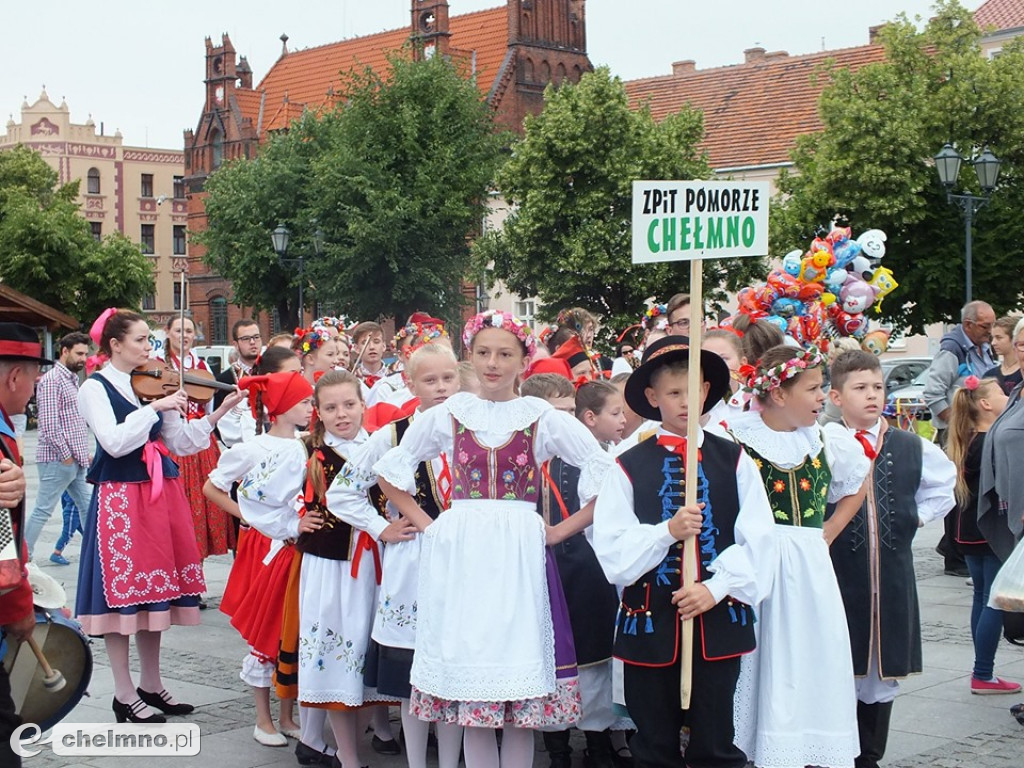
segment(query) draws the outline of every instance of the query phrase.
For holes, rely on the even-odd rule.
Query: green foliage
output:
[[[503,138],[495,132],[492,115],[472,81],[454,64],[440,57],[415,62],[396,54],[385,73],[367,71],[349,73],[336,109],[321,116],[308,114],[284,135],[273,137],[254,160],[234,162],[212,175],[207,185],[209,229],[195,238],[208,248],[207,260],[234,284],[234,301],[262,308],[277,307],[283,318],[294,318],[297,270],[281,268],[271,247],[270,232],[280,222],[307,241],[289,247],[289,256],[303,252],[312,289],[307,296],[331,303],[340,312],[354,318],[403,317],[418,308],[445,315],[457,315],[462,303],[461,284],[469,269],[469,237],[478,230],[488,192],[499,161]],[[325,234],[324,254],[314,258],[310,237],[319,226]]]
[[[631,110],[622,82],[602,68],[583,77],[578,85],[548,86],[544,112],[527,120],[525,136],[513,146],[513,155],[498,177],[498,185],[513,210],[501,231],[491,232],[476,242],[475,255],[479,270],[493,264],[490,273],[519,295],[540,297],[546,315],[552,317],[562,308],[578,304],[603,316],[606,324],[619,329],[636,321],[644,311],[644,301],[651,297],[663,302],[677,292],[689,290],[689,264],[684,262],[642,265],[631,264],[631,187],[633,180],[654,179],[682,180],[708,178],[711,172],[700,144],[704,134],[701,112],[687,108],[657,124],[647,109]],[[724,298],[723,288],[734,289],[747,281],[758,264],[749,260],[704,261],[705,287],[711,301]]]
[[[964,223],[956,207],[949,205],[930,158],[948,141],[967,157],[987,145],[1004,161],[998,189],[975,220],[973,296],[990,302],[999,313],[1020,306],[1020,285],[1011,278],[1024,256],[1024,223],[1020,219],[1024,196],[1018,169],[1024,159],[1024,127],[1018,117],[1024,104],[1024,52],[1018,43],[1004,47],[1002,55],[990,61],[980,54],[980,32],[970,13],[954,1],[939,0],[933,17],[921,31],[903,15],[881,31],[888,58],[854,72],[836,69],[822,74],[831,80],[818,103],[825,130],[799,139],[793,155],[796,174],[784,174],[779,181],[780,195],[772,210],[772,251],[779,256],[794,248],[806,248],[817,227],[827,226],[833,218],[854,227],[854,235],[867,228],[881,228],[889,235],[884,265],[893,270],[901,286],[882,304],[887,318],[920,332],[928,322],[957,319],[964,299]],[[965,162],[956,191],[980,194],[973,169]]]
[[[138,307],[144,295],[153,290],[152,266],[136,245],[118,233],[97,244],[92,236],[88,223],[79,215],[77,202],[78,182],[57,188],[57,175],[38,154],[22,146],[0,154],[0,248],[4,252],[0,264],[0,280],[27,295],[88,323],[107,306]]]

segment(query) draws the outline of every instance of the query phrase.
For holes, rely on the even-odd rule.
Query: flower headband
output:
[[[418,346],[423,344],[432,342],[440,338],[444,338],[448,336],[447,332],[443,325],[431,324],[426,324],[417,322],[413,322],[406,325],[400,329],[394,338],[395,345],[399,345],[404,339],[411,338],[413,346]]]
[[[811,345],[806,349],[795,350],[794,356],[786,361],[767,369],[762,369],[760,365],[748,381],[748,387],[756,397],[764,397],[773,390],[781,387],[783,383],[794,378],[805,370],[817,367],[824,363],[824,357],[816,346]]]
[[[301,341],[298,348],[302,355],[310,354],[321,348],[325,342],[331,340],[331,336],[327,332],[324,326],[314,327],[308,329],[296,328],[294,333]]]
[[[466,347],[471,347],[474,337],[485,328],[498,328],[513,334],[522,342],[526,349],[528,355],[532,357],[536,349],[536,339],[529,325],[512,314],[499,310],[491,310],[475,315],[464,325],[463,340]]]
[[[667,306],[664,304],[655,304],[645,312],[640,321],[640,326],[645,330],[660,329],[665,327],[665,322],[667,319]],[[660,322],[656,318],[663,318]]]

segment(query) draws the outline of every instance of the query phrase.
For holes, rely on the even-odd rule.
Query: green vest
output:
[[[781,468],[760,455],[749,446],[745,446],[745,450],[754,461],[762,477],[776,523],[782,525],[822,528],[828,499],[828,491],[832,476],[823,448],[815,458],[807,458],[802,464],[790,469]]]

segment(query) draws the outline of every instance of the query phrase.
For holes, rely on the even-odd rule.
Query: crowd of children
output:
[[[485,311],[465,323],[460,364],[441,320],[416,312],[395,336],[396,361],[387,366],[383,326],[322,318],[280,347],[270,345],[237,383],[255,427],[229,449],[174,465],[162,445],[187,458],[210,450],[211,427],[243,398],[231,393],[218,408],[188,406],[180,393],[144,406],[132,392],[127,373],[149,353],[140,318],[122,310],[99,320],[97,336],[112,362],[82,387],[83,412],[100,441],[92,477],[99,485],[86,528],[78,612],[88,632],[105,636],[114,671],[117,718],[147,723],[184,710],[159,681],[159,631],[172,623],[192,623],[203,587],[201,558],[233,541],[233,527],[220,524],[205,549],[190,533],[188,484],[199,481],[205,507],[240,523],[234,564],[220,605],[249,647],[240,676],[254,691],[256,741],[277,748],[294,738],[298,762],[360,768],[361,734],[371,725],[375,750],[397,754],[387,707],[398,707],[409,768],[425,768],[432,723],[441,768],[506,768],[532,766],[537,729],[553,768],[571,766],[570,727],[583,732],[585,768],[665,767],[874,768],[883,757],[897,681],[922,669],[920,627],[911,546],[917,528],[953,509],[956,468],[936,447],[883,421],[884,390],[878,359],[864,351],[843,354],[832,364],[830,401],[842,418],[822,428],[824,356],[816,349],[787,346],[774,326],[763,323],[706,331],[700,353],[700,414],[689,414],[689,299],[681,293],[645,318],[641,358],[620,349],[619,374],[593,348],[598,319],[579,307],[563,311],[540,352],[530,325],[503,311]],[[983,382],[969,394],[975,426],[952,439],[954,457],[970,457],[999,388]],[[698,417],[697,504],[685,504],[686,438],[690,416]],[[979,655],[975,675],[993,676],[985,608],[976,604],[972,624]],[[168,543],[121,565],[135,529]],[[121,588],[141,568],[173,574],[160,588]],[[143,669],[137,696],[127,666],[127,637],[135,633]],[[172,329],[171,364],[187,368],[188,329]],[[684,581],[685,542],[696,539],[696,583]],[[683,657],[682,623],[694,622],[693,656]],[[693,678],[689,706],[683,710],[680,683],[684,666]],[[106,534],[111,516],[125,526],[125,535]],[[971,484],[961,478],[956,498],[967,499]],[[978,554],[978,574],[988,573],[984,552]],[[270,690],[281,700],[275,724]]]

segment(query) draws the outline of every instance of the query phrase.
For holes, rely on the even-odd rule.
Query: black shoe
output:
[[[154,714],[148,717],[139,717],[137,713],[146,707],[146,703],[138,699],[130,705],[122,703],[114,697],[112,701],[112,707],[117,723],[131,722],[134,723],[166,723],[166,718],[162,715],[158,714]]]
[[[208,605],[203,597],[199,597],[198,602],[198,606],[199,610],[208,610]]]
[[[961,578],[970,578],[970,572],[966,566],[961,566],[947,565],[944,569],[944,574]]]
[[[295,755],[299,764],[304,766],[313,765],[332,765],[334,755],[329,755],[325,752],[320,752],[298,740],[295,750]]]
[[[173,715],[184,715],[192,713],[195,708],[193,705],[184,703],[169,703],[169,694],[164,690],[158,693],[147,692],[140,688],[137,688],[137,692],[141,700],[151,707],[158,709],[166,714]]]
[[[634,768],[635,762],[634,758],[630,751],[628,745],[612,751],[611,757],[615,768]]]
[[[401,754],[401,749],[396,739],[384,740],[375,735],[371,738],[371,746],[378,754],[387,755],[397,755]]]

